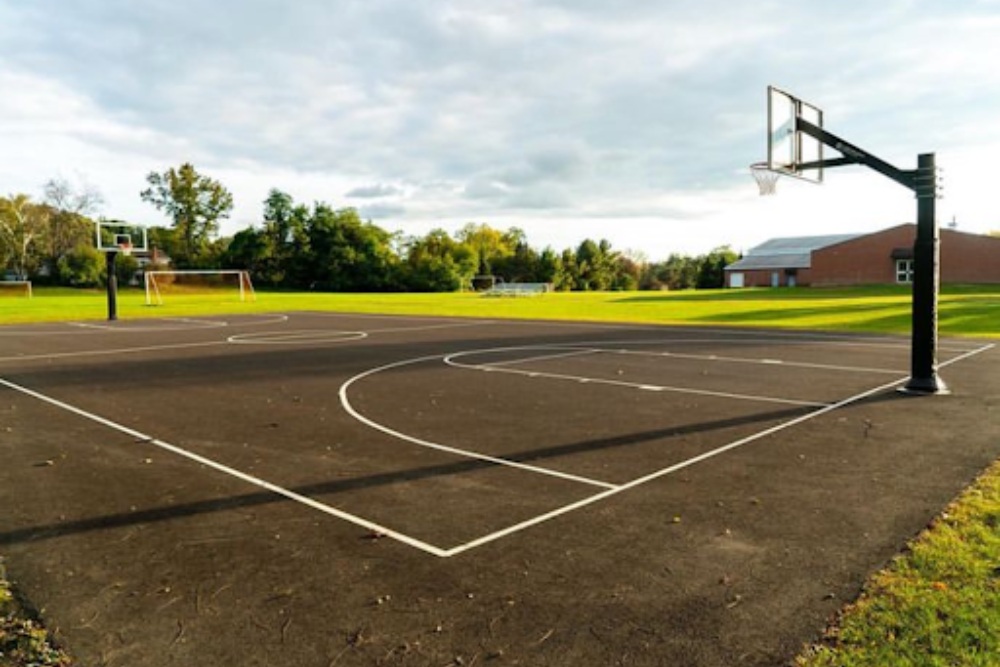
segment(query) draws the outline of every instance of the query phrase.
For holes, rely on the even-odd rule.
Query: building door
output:
[[[780,277],[780,273],[776,271],[771,273],[771,288],[780,287],[781,284]]]
[[[732,288],[743,288],[745,284],[744,279],[744,274],[740,272],[733,272],[729,274],[730,280],[728,285]]]

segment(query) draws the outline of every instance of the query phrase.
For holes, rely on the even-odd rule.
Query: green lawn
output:
[[[873,577],[861,599],[848,608],[824,644],[808,648],[796,663],[803,667],[972,666],[1000,665],[1000,465],[996,465],[941,515],[940,519],[886,570]],[[120,318],[165,317],[315,310],[367,313],[544,319],[724,326],[752,326],[904,334],[910,330],[910,292],[904,287],[869,287],[842,289],[764,289],[659,293],[559,293],[517,298],[487,298],[474,294],[330,294],[259,292],[256,303],[217,298],[168,301],[164,306],[146,307],[141,291],[123,290],[119,304]],[[105,319],[107,298],[98,290],[37,289],[33,299],[10,297],[0,299],[0,324]],[[946,286],[940,298],[940,330],[943,335],[1000,338],[1000,286]],[[64,664],[56,659],[32,664]]]
[[[160,317],[311,310],[369,313],[598,321],[638,323],[771,327],[889,333],[909,332],[910,296],[908,287],[865,287],[838,289],[764,289],[667,292],[592,292],[554,293],[530,297],[489,298],[472,293],[422,294],[346,294],[259,292],[255,302],[241,303],[235,298],[202,297],[168,300],[164,306],[147,307],[141,290],[122,290],[118,301],[119,318]],[[36,288],[34,298],[12,297],[0,298],[0,323],[81,320],[98,320],[107,317],[106,296],[99,290],[74,290],[55,288]],[[940,297],[940,330],[943,335],[1000,337],[1000,286],[947,286]]]

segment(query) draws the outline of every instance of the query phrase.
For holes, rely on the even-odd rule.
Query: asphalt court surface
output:
[[[903,411],[904,402],[933,401],[956,408],[978,380],[963,384],[963,377],[996,360],[997,352],[989,342],[945,339],[938,350],[943,375],[955,388],[956,397],[900,399],[894,390],[908,376],[909,341],[894,337],[763,331],[295,313],[243,317],[133,320],[0,328],[0,392],[13,436],[9,460],[20,461],[21,484],[47,474],[62,481],[24,493],[45,502],[27,503],[21,495],[6,499],[15,507],[0,527],[0,551],[12,553],[12,568],[36,583],[47,607],[60,607],[59,595],[46,589],[39,574],[16,557],[67,539],[94,539],[98,534],[149,526],[175,536],[198,530],[187,519],[260,524],[269,513],[282,512],[306,543],[317,540],[345,557],[387,540],[398,544],[398,558],[452,562],[522,550],[539,540],[563,553],[641,534],[649,516],[616,516],[608,532],[588,534],[572,527],[605,520],[621,503],[638,502],[655,490],[691,494],[692,470],[753,485],[754,449],[808,442],[829,457],[847,423],[852,439],[873,440],[886,429],[870,410]],[[996,454],[988,440],[977,441],[968,456],[952,455],[952,475],[932,489],[945,500]],[[711,650],[674,649],[682,664],[714,664]],[[866,556],[869,565],[911,534],[873,537],[879,547]],[[68,645],[91,646],[69,622],[64,629]],[[554,655],[525,664],[561,664]],[[684,512],[680,506],[660,508],[666,517]],[[825,502],[839,502],[834,490],[823,489]],[[785,460],[792,471],[803,460],[789,454]],[[785,650],[795,641],[783,636],[776,642]],[[346,643],[362,665],[360,647]],[[760,475],[797,475],[768,469]],[[850,499],[852,484],[839,484]],[[769,664],[758,656],[746,664]]]
[[[584,499],[604,494],[905,377],[909,349],[896,341],[731,332],[578,329],[587,336],[558,327],[490,322],[420,320],[296,314],[231,320],[128,321],[121,323],[69,325],[71,332],[29,328],[30,350],[3,356],[5,379],[78,409],[281,487],[310,489],[312,497],[358,518],[445,550],[469,544]],[[944,347],[942,363],[983,347],[961,344]],[[398,520],[400,503],[416,503],[436,509]],[[370,478],[373,483],[330,485],[330,471],[348,480]],[[492,345],[505,332],[514,331],[512,345]],[[517,343],[525,337],[547,338],[546,342]],[[438,474],[452,464],[461,475]],[[22,340],[11,330],[4,342]]]

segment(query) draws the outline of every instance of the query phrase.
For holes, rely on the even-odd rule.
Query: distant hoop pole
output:
[[[107,278],[106,287],[107,295],[108,321],[113,321],[117,320],[117,293],[116,258],[118,253],[115,251],[105,251],[106,259],[106,268]]]
[[[781,174],[778,171],[772,170],[767,162],[757,162],[750,165],[750,169],[751,173],[758,185],[760,195],[765,196],[774,195],[776,192],[776,183]]]

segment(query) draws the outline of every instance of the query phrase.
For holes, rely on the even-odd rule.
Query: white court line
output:
[[[338,393],[342,407],[352,417],[369,427],[395,438],[424,447],[468,458],[476,459],[500,465],[576,482],[609,489],[616,488],[616,485],[601,481],[532,465],[461,449],[422,439],[394,430],[367,417],[354,408],[348,397],[348,390],[354,383],[378,373],[408,365],[441,359],[441,355],[431,355],[397,362],[377,367],[351,377],[341,385]]]
[[[227,345],[227,340],[185,343],[110,349],[57,353],[50,353],[31,355],[20,355],[0,357],[0,363],[5,362],[27,361],[96,356],[110,356],[144,352],[154,352],[164,350],[172,350]]]
[[[368,337],[368,333],[361,331],[342,331],[325,329],[317,330],[297,330],[277,332],[254,332],[234,335],[227,338],[226,341],[233,344],[254,345],[291,345],[315,343],[337,343],[363,339]]]
[[[241,317],[260,318],[249,321],[223,321],[217,326],[192,327],[164,326],[157,327],[149,326],[124,326],[118,327],[85,322],[65,322],[52,324],[62,324],[71,328],[64,330],[29,330],[8,327],[0,327],[0,336],[8,337],[19,336],[70,336],[99,335],[111,332],[116,333],[142,333],[166,331],[193,331],[208,330],[225,326],[234,327],[256,326],[287,322],[290,316],[284,314],[263,314],[259,315],[239,316]],[[158,321],[199,321],[192,318],[148,318],[127,321],[147,323]]]
[[[478,366],[489,367],[489,368],[537,361],[588,355],[605,351],[594,348],[587,348],[569,352],[543,355],[515,359],[504,361],[492,362]],[[559,346],[552,346],[558,348]]]
[[[483,536],[444,551],[444,557],[450,557],[510,535],[641,485],[704,461],[768,436],[844,407],[901,384],[910,378],[906,376],[889,382],[829,405],[823,408],[772,427],[646,475],[611,489],[580,500],[490,534]],[[994,343],[968,352],[939,366],[944,367],[993,348]]]
[[[995,348],[997,344],[988,344],[984,346],[974,350],[967,351],[966,353],[939,364],[938,369],[943,368],[955,363],[989,350]]]
[[[394,327],[378,329],[371,329],[367,330],[368,334],[379,333],[390,333],[420,331],[425,331],[441,329],[473,327],[491,325],[497,322],[494,320],[483,320],[474,322],[453,322],[441,324],[404,327]]]
[[[702,355],[667,352],[652,352],[628,350],[615,350],[614,352],[627,355],[652,356],[658,356],[691,360],[698,360],[765,365],[777,365],[788,367],[849,372],[859,372],[897,375],[905,371],[893,369],[835,365],[805,362],[791,361],[779,359],[760,359],[712,355]]]
[[[144,444],[150,444],[292,500],[327,514],[386,536],[435,556],[443,557],[447,555],[446,551],[435,546],[360,517],[329,506],[287,489],[153,437],[95,414],[86,411],[48,396],[0,378],[0,384],[11,389],[127,435]]]
[[[235,344],[260,345],[298,345],[330,343],[338,343],[367,338],[372,334],[421,331],[478,326],[492,323],[492,321],[470,323],[465,322],[393,328],[374,329],[363,331],[342,331],[330,329],[296,330],[277,333],[265,332],[255,332],[235,335],[228,338],[228,342]]]
[[[157,320],[169,322],[179,322],[196,326],[132,326],[128,324],[116,325],[102,324],[83,322],[67,322],[67,325],[83,328],[117,333],[122,332],[179,331],[221,328],[228,326],[228,322],[223,322],[208,320],[197,320],[182,318],[156,318]],[[150,320],[145,320],[143,324],[148,324]],[[140,320],[129,320],[129,322],[137,322]]]
[[[455,368],[520,375],[533,378],[542,378],[647,390],[731,399],[809,407],[827,407],[829,403],[734,393],[646,383],[638,383],[600,378],[539,371],[532,371],[502,367],[494,364],[466,364],[455,361],[456,358],[476,354],[523,349],[515,347],[461,352],[442,357],[444,363]],[[539,349],[539,345],[526,349]]]

